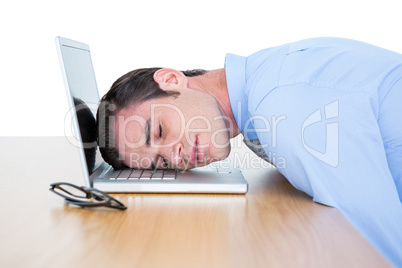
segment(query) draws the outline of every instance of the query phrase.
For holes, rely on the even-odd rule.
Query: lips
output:
[[[196,164],[197,162],[197,158],[198,154],[197,150],[198,138],[196,135],[194,143],[190,156],[190,161],[192,164]]]
[[[191,153],[190,158],[190,162],[195,165],[195,164],[200,163],[202,163],[204,159],[204,155],[201,151],[198,145],[199,145],[199,140],[197,135],[195,138],[195,140]]]

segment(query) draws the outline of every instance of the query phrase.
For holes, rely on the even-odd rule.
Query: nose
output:
[[[172,154],[170,158],[170,162],[175,166],[180,164],[183,158],[183,151],[184,147],[182,143],[180,142],[176,144],[172,147]]]

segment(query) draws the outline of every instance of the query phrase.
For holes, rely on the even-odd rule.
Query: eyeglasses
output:
[[[72,204],[77,205],[83,207],[96,207],[103,206],[115,209],[124,210],[128,208],[117,200],[109,195],[99,190],[93,188],[83,187],[76,186],[76,185],[64,182],[59,182],[50,184],[51,188],[49,190],[58,195],[64,198],[66,202]]]

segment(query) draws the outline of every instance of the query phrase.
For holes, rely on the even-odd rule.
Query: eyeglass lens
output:
[[[78,187],[74,187],[73,185],[63,184],[59,184],[54,187],[54,191],[68,198],[81,198],[86,199],[87,197],[87,193]]]
[[[66,202],[82,206],[105,206],[122,210],[127,209],[124,205],[117,200],[105,193],[99,190],[91,188],[81,187],[69,183],[61,182],[52,184],[50,190],[61,196],[65,198]]]

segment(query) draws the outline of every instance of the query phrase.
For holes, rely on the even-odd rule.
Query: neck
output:
[[[226,75],[225,70],[223,67],[222,69],[212,70],[203,75],[191,77],[188,77],[188,87],[194,89],[203,91],[213,96],[218,103],[224,116],[231,121],[226,123],[228,128],[231,130],[230,133],[231,139],[241,133],[237,125],[231,108],[227,85],[226,80]]]

